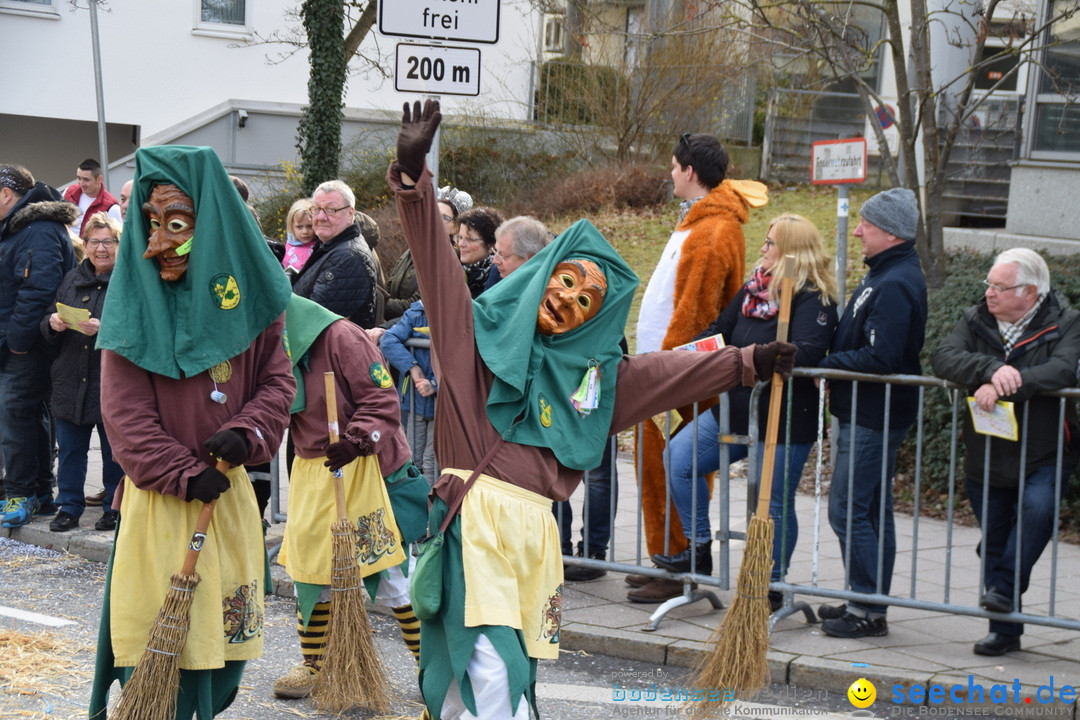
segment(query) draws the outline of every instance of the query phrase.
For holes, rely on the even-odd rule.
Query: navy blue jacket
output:
[[[837,310],[835,302],[823,306],[821,293],[804,289],[794,295],[788,340],[797,346],[795,365],[799,367],[814,367],[821,361],[830,345],[837,323]],[[776,340],[777,317],[765,320],[744,315],[741,310],[746,290],[744,285],[714,323],[695,339],[699,339],[721,333],[727,345],[743,347],[753,344],[766,344]],[[791,443],[796,444],[815,442],[817,432],[817,391],[810,378],[795,378],[794,382],[791,430]],[[742,434],[748,433],[751,387],[738,387],[729,391],[732,432]],[[759,436],[764,439],[771,388],[767,387],[760,395],[759,415]],[[778,443],[785,444],[787,420],[787,392],[785,388],[781,409],[781,420]],[[714,406],[713,412],[718,414],[718,406]]]
[[[377,270],[369,245],[361,234],[361,227],[354,223],[337,236],[326,242],[319,241],[312,253],[293,283],[293,292],[317,303],[327,309],[349,319],[362,328],[372,328],[379,324],[377,297]]]
[[[50,310],[64,275],[77,265],[73,247],[66,227],[78,217],[78,207],[62,200],[58,192],[40,181],[11,210],[0,223],[0,347],[19,352],[27,352],[43,340],[38,324]]]
[[[428,326],[428,322],[422,301],[416,301],[404,313],[398,321],[380,339],[380,348],[385,358],[400,374],[399,394],[402,410],[409,411],[411,407],[420,418],[434,418],[435,396],[423,397],[412,391],[412,383],[409,371],[413,365],[418,365],[426,378],[437,388],[437,384],[431,363],[431,349],[418,347],[412,348],[406,346],[405,342],[410,339],[430,339],[430,332],[420,332],[415,328]]]
[[[927,312],[927,294],[925,281],[913,240],[909,241],[866,259],[869,271],[856,288],[840,320],[828,355],[819,363],[819,367],[877,374],[921,374],[920,354],[924,341]],[[851,419],[853,383],[833,380],[830,384],[830,410],[839,420],[876,430],[884,429],[885,384],[864,382],[858,385],[857,418]],[[917,387],[895,385],[892,390],[889,423],[891,429],[909,427],[915,420],[918,401]]]

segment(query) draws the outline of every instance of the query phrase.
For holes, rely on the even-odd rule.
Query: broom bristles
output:
[[[180,681],[180,655],[186,643],[194,594],[200,580],[199,574],[185,575],[177,573],[171,576],[169,591],[149,634],[146,648],[127,683],[123,686],[119,701],[111,716],[115,720],[171,720],[175,718]]]
[[[774,528],[772,518],[767,515],[763,518],[755,514],[749,524],[745,549],[737,580],[736,596],[710,639],[713,649],[697,666],[690,686],[694,688],[720,690],[720,698],[710,697],[710,693],[704,693],[706,698],[691,704],[708,708],[722,708],[726,703],[723,691],[733,691],[734,696],[745,698],[767,686],[770,678],[767,661],[770,610],[767,595],[773,561],[772,556]]]
[[[311,695],[319,709],[340,714],[347,710],[359,707],[385,712],[390,709],[393,697],[391,687],[385,676],[374,642],[370,624],[364,603],[364,587],[356,558],[355,526],[349,520],[338,520],[331,528],[333,536],[333,559],[331,609],[328,639],[321,668]]]

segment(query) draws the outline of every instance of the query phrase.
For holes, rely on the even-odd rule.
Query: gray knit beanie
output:
[[[915,240],[918,222],[920,218],[916,196],[912,190],[905,188],[894,188],[874,195],[862,205],[859,213],[862,218],[888,233],[904,240]]]

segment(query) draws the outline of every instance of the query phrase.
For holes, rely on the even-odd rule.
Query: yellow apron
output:
[[[290,489],[285,534],[279,558],[293,581],[329,586],[331,579],[332,539],[330,528],[337,518],[332,476],[328,468],[324,466],[325,458],[306,459],[296,456],[289,477]],[[376,456],[358,458],[342,468],[348,517],[357,522],[357,560],[362,576],[367,576],[401,563],[407,558]]]
[[[200,670],[224,667],[224,662],[259,658],[263,645],[265,549],[257,503],[245,469],[241,466],[227,472],[232,487],[219,498],[195,569],[201,579],[194,595],[186,644],[179,661],[182,669]],[[111,635],[116,666],[135,666],[147,645],[148,637],[168,593],[171,575],[180,572],[202,503],[137,488],[129,478],[125,476],[120,525],[113,562],[111,588]]]
[[[551,659],[558,658],[563,582],[560,541],[550,499],[481,473],[464,498],[461,513],[462,556],[466,589],[465,626],[500,625],[522,630],[529,657]],[[448,468],[442,472],[467,480],[471,472]]]

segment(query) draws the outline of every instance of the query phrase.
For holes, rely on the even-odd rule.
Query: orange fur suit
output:
[[[750,207],[761,207],[768,202],[766,186],[755,181],[725,180],[693,205],[678,225],[647,287],[638,320],[637,352],[670,349],[688,342],[709,325],[732,299],[744,282],[746,247],[742,226],[748,220]],[[670,546],[665,548],[666,475],[663,462],[664,435],[654,422],[645,422],[638,451],[641,468],[641,493],[648,554],[680,552],[688,545],[678,516],[673,507],[670,515]],[[680,411],[686,423],[692,418],[691,407]],[[699,412],[709,404],[699,404]]]

